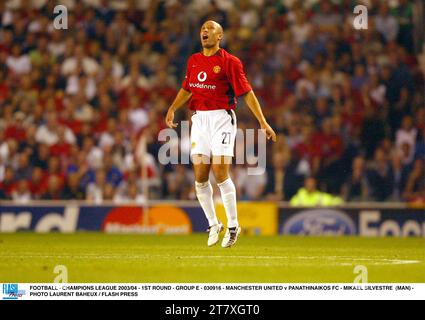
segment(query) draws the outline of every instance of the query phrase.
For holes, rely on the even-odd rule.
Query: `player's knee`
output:
[[[204,170],[195,170],[195,181],[199,183],[204,183],[208,181],[209,179],[209,169],[208,171]]]
[[[229,175],[228,174],[228,170],[227,166],[221,166],[217,165],[219,166],[213,166],[213,171],[215,179],[217,183],[221,183],[228,179]]]
[[[202,176],[200,177],[196,177],[195,175],[195,181],[198,183],[204,183],[208,182],[209,179],[207,175],[207,177]]]
[[[201,183],[207,182],[209,180],[209,176],[211,165],[202,163],[196,164],[194,162],[194,173],[196,182]]]

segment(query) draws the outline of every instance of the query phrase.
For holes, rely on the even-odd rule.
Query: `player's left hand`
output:
[[[270,140],[270,139],[274,142],[276,142],[277,139],[276,134],[269,124],[266,122],[260,124],[261,128],[266,135],[267,139]]]
[[[166,116],[165,121],[168,127],[172,129],[177,127],[177,123],[174,123],[174,111],[170,108],[167,113]]]

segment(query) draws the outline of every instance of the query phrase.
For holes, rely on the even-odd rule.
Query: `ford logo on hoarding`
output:
[[[306,210],[295,214],[283,224],[283,233],[286,234],[309,235],[352,235],[356,234],[356,228],[352,219],[346,214],[340,211],[329,209],[314,209],[310,210]]]

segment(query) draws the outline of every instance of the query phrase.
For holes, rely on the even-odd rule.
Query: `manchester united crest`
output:
[[[217,74],[221,71],[221,67],[217,65],[217,67],[216,65],[213,69],[213,72]]]

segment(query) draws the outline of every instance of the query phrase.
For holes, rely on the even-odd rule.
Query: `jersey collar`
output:
[[[222,57],[222,50],[224,49],[220,48],[214,53],[214,54],[210,56],[206,56],[204,55],[202,49],[201,52],[200,51],[201,55],[207,58],[214,57],[214,56],[218,56]]]

